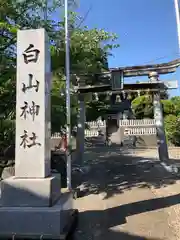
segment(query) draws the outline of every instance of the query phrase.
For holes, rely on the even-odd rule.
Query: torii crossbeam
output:
[[[169,62],[160,64],[146,65],[134,66],[114,68],[110,68],[109,71],[93,74],[80,74],[78,83],[74,88],[77,92],[81,93],[94,92],[103,92],[113,90],[128,89],[134,91],[135,89],[139,90],[140,89],[153,89],[154,92],[156,88],[157,89],[164,88],[167,89],[167,85],[163,86],[163,82],[155,83],[140,83],[128,84],[124,83],[124,77],[132,77],[145,76],[149,76],[149,74],[153,72],[157,72],[159,75],[163,74],[163,75],[176,72],[177,69],[180,65],[180,59],[176,59],[176,60]]]

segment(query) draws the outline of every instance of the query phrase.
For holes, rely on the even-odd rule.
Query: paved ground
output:
[[[137,151],[136,152],[128,150],[124,152],[120,152],[118,147],[110,148],[101,147],[86,152],[86,164],[91,167],[90,172],[83,179],[84,183],[83,187],[85,196],[75,201],[74,206],[79,209],[79,226],[74,238],[76,240],[88,240],[92,239],[99,240],[121,240],[119,239],[128,240],[175,240],[180,239],[180,223],[179,218],[180,208],[179,203],[180,199],[179,188],[179,177],[166,172],[161,166],[157,160],[157,154],[155,150]]]

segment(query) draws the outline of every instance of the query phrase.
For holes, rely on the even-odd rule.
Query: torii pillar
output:
[[[167,144],[165,132],[164,126],[163,111],[160,96],[160,92],[156,92],[153,97],[154,113],[154,117],[156,124],[157,138],[158,152],[160,161],[165,162],[167,162],[169,159],[168,149]],[[158,82],[159,80],[159,76],[157,72],[150,72],[149,75],[150,82]]]

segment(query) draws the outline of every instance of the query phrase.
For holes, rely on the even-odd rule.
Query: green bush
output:
[[[171,115],[175,115],[176,113],[176,108],[174,103],[170,100],[161,100],[162,106],[163,108],[163,112],[164,116]]]
[[[175,106],[175,108],[176,116],[180,116],[180,96],[174,96],[176,97],[172,97],[171,100]]]
[[[165,128],[167,140],[176,146],[180,146],[180,120],[177,116],[170,114],[172,115],[167,115],[164,120],[165,126]]]
[[[140,96],[136,98],[132,101],[132,107],[134,114],[137,119],[149,118],[153,118],[154,113],[153,112],[153,107],[152,96],[150,95],[142,95],[144,96]]]

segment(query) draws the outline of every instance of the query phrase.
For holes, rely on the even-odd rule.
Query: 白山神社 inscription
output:
[[[39,53],[40,55],[40,50],[36,49],[35,49],[33,44],[29,44],[29,45],[25,50],[23,54],[24,58],[24,62],[27,64],[31,62],[37,63],[36,62],[38,61]]]
[[[27,31],[28,36],[25,37],[23,31],[20,31],[18,35],[17,52],[17,87],[16,110],[16,160],[15,171],[17,177],[44,177],[49,175],[50,171],[50,120],[50,84],[50,53],[45,44],[48,44],[48,40],[44,41],[47,37],[44,30],[40,28],[38,35],[33,36],[35,32],[32,30]]]
[[[39,113],[40,106],[35,104],[34,100],[33,102],[32,100],[32,104],[33,105],[29,106],[28,102],[24,101],[24,106],[21,107],[22,112],[20,116],[21,116],[25,117],[23,118],[26,119],[28,114],[30,114],[32,117],[33,122],[35,119],[35,115],[36,117]]]
[[[25,130],[24,129],[24,134],[21,136],[20,136],[22,140],[21,144],[19,145],[22,146],[25,148],[27,147],[29,148],[36,145],[41,146],[41,145],[40,143],[36,141],[37,137],[35,133],[33,132],[32,131],[32,135],[30,138],[27,131]]]
[[[27,84],[23,83],[22,84],[22,90],[25,94],[27,90],[33,88],[34,88],[36,92],[38,92],[39,86],[39,81],[33,79],[35,77],[31,74],[28,74],[28,83]],[[33,85],[33,80],[34,80],[34,84]]]

